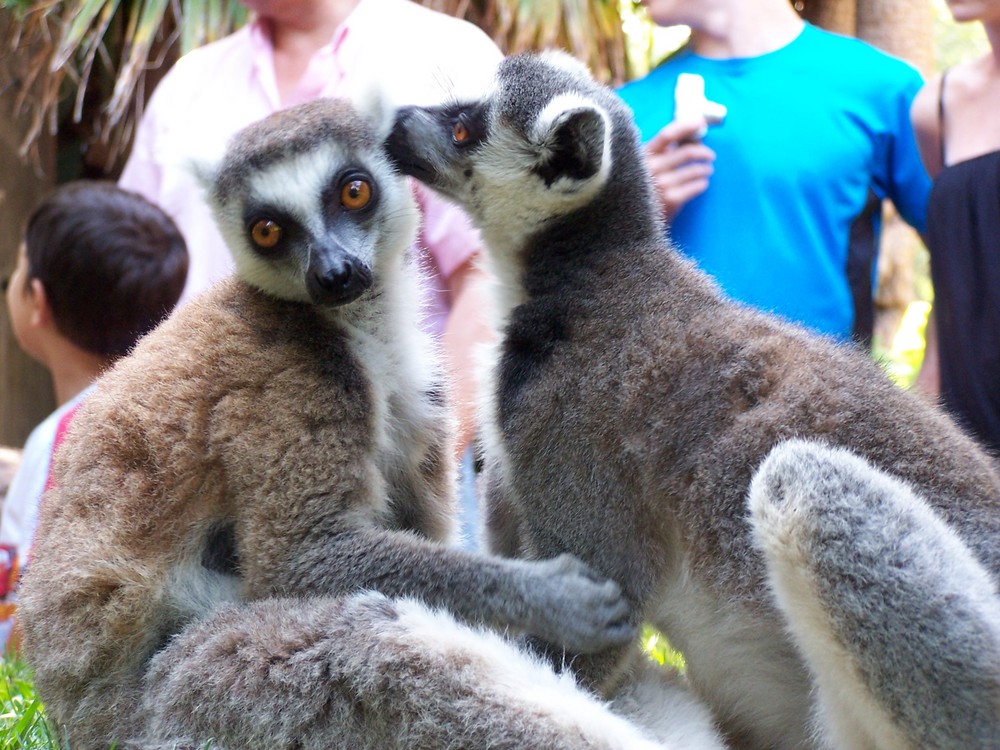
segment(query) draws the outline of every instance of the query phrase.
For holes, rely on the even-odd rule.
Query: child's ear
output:
[[[48,301],[46,292],[43,283],[37,278],[30,279],[30,294],[29,292],[31,310],[30,319],[32,326],[39,328],[47,326],[51,324],[53,319],[51,307]]]

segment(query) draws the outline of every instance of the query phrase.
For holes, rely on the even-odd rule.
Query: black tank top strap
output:
[[[941,75],[938,94],[938,121],[940,164],[942,169],[947,165],[945,149],[945,109],[944,102],[945,84],[948,70],[944,70]]]

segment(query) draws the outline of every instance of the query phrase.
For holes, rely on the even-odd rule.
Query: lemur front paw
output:
[[[528,629],[531,634],[575,653],[593,653],[609,647],[623,645],[636,636],[637,626],[631,617],[632,609],[618,584],[599,575],[574,555],[564,554],[555,558],[534,563],[537,584],[545,594],[539,600],[548,604],[540,609]]]

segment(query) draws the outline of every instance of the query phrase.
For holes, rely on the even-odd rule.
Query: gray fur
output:
[[[99,381],[76,415],[54,464],[55,487],[45,496],[31,562],[19,592],[24,651],[47,709],[75,750],[214,742],[216,747],[569,747],[582,737],[597,747],[651,747],[643,736],[565,679],[560,682],[496,637],[491,641],[469,625],[552,639],[587,652],[635,637],[620,590],[567,554],[538,562],[492,558],[445,546],[454,528],[452,440],[440,371],[429,339],[419,331],[418,277],[405,258],[418,221],[409,187],[367,135],[365,123],[345,102],[321,101],[280,113],[236,135],[207,189],[215,214],[237,260],[238,277],[222,283],[178,311]],[[309,274],[347,256],[360,277],[346,290],[309,288]],[[377,197],[371,209],[347,210],[338,202],[339,186],[362,174]],[[261,217],[278,217],[287,241],[268,251],[250,247],[249,228]],[[426,606],[447,610],[434,627],[409,627],[431,616]],[[518,699],[496,708],[495,681]]]
[[[144,708],[150,727],[143,748],[172,748],[177,741],[197,749],[203,737],[224,737],[224,746],[235,749],[284,747],[317,750],[340,748],[347,750],[482,748],[513,750],[532,747],[560,750],[588,747],[654,750],[660,748],[575,685],[493,633],[459,627],[452,618],[411,600],[392,600],[374,592],[342,598],[272,599],[220,609],[211,619],[191,625],[184,634],[155,656],[147,676]]]
[[[399,166],[468,209],[481,228],[496,275],[502,337],[492,376],[492,398],[483,406],[491,544],[497,552],[534,559],[570,551],[623,586],[638,620],[651,620],[686,655],[689,678],[735,746],[743,748],[825,748],[830,735],[813,727],[812,677],[770,593],[766,561],[754,544],[746,499],[752,476],[773,447],[791,437],[813,437],[849,448],[884,473],[908,482],[995,582],[1000,574],[1000,477],[996,463],[937,408],[893,385],[862,351],[829,341],[729,300],[666,242],[631,114],[618,97],[561,54],[512,56],[500,66],[493,89],[480,101],[399,110],[388,148]],[[628,646],[569,659],[577,676],[607,692],[627,678],[621,667]],[[954,710],[956,725],[973,718],[971,704],[944,696],[925,716],[886,713],[914,738]],[[917,656],[874,649],[866,658],[885,667],[877,698],[888,706],[907,704],[909,692],[923,689],[893,675],[894,659]],[[894,624],[900,637],[929,624],[919,618]],[[842,632],[848,649],[858,649],[859,629]],[[456,120],[473,136],[462,144],[453,139]],[[959,736],[939,747],[966,747]],[[900,674],[920,674],[919,665],[909,664]]]
[[[753,480],[749,500],[756,542],[767,559],[770,582],[798,646],[809,663],[819,688],[821,719],[834,728],[838,747],[1000,748],[1000,603],[996,583],[950,527],[910,487],[845,450],[793,439],[774,448]],[[896,731],[889,734],[883,725],[890,723]]]

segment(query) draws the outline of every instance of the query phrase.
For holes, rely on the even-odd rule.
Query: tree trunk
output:
[[[857,16],[857,35],[877,47],[908,61],[926,75],[931,72],[933,65],[933,13],[931,4],[925,0],[859,0]]]
[[[916,298],[916,258],[923,246],[916,232],[903,222],[890,203],[884,208],[883,229],[878,265],[878,279],[875,297],[875,322],[874,341],[881,349],[889,349],[907,308]],[[858,36],[877,47],[908,61],[926,75],[933,71],[933,14],[931,4],[924,0],[859,0],[858,15]]]
[[[926,74],[930,72],[933,60],[933,10],[928,0],[805,0],[795,4],[805,19],[823,28],[840,33],[858,37],[890,53],[905,59]]]
[[[927,0],[803,0],[801,11],[803,17],[815,24],[826,29],[858,37],[889,53],[908,61],[926,75],[931,72],[933,64],[933,11]],[[915,259],[922,246],[918,235],[902,221],[891,204],[886,204],[883,214],[883,231],[880,243],[875,304],[874,344],[877,348],[888,349],[909,304],[915,300]]]
[[[27,125],[25,118],[16,114],[13,93],[9,90],[0,94],[0,164],[4,165],[0,173],[0,225],[6,229],[0,233],[0,272],[6,277],[14,268],[26,217],[55,183],[55,156],[54,139],[47,134],[39,141],[36,164],[25,163],[18,153]],[[0,306],[0,445],[20,447],[33,427],[47,416],[55,407],[54,396],[48,371],[23,353],[13,336],[5,301]],[[14,65],[17,58],[24,59],[30,55],[30,50],[18,49],[16,55],[4,50],[0,57],[0,65]],[[0,9],[0,38],[7,24],[14,23],[12,11]]]
[[[857,0],[807,0],[807,1],[795,4],[805,19],[822,28],[839,33],[852,36],[856,36],[858,11],[857,6]]]

